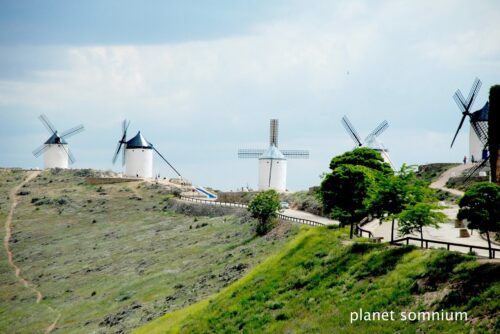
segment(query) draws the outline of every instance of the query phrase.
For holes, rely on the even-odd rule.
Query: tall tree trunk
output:
[[[353,239],[353,228],[354,222],[351,222],[350,225],[350,239]]]
[[[489,251],[489,257],[490,259],[494,258],[492,256],[492,252],[491,243],[490,236],[488,231],[486,231],[487,238]]]
[[[423,248],[423,227],[420,228],[421,242],[421,248]]]
[[[391,243],[393,242],[394,238],[394,230],[395,220],[393,217],[392,221],[391,230]]]

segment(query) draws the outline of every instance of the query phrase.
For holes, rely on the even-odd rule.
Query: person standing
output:
[[[463,163],[466,164],[467,160],[467,156],[465,155],[463,159]]]

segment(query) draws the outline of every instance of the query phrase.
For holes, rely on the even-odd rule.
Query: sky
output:
[[[459,162],[468,151],[468,124],[463,128],[451,150],[450,144],[461,115],[451,95],[459,88],[466,97],[475,77],[481,78],[483,85],[472,109],[477,110],[487,102],[489,87],[500,82],[500,1],[381,1],[216,1],[103,1],[10,1],[0,0],[0,167],[43,167],[43,159],[34,157],[31,152],[50,136],[37,117],[45,113],[60,132],[81,123],[86,129],[68,140],[76,161],[72,167],[122,171],[122,166],[111,162],[121,131],[121,120],[130,119],[129,138],[139,130],[184,176],[198,185],[224,190],[257,185],[257,160],[237,159],[239,148],[267,148],[270,118],[280,119],[279,147],[283,149],[305,149],[310,151],[310,159],[288,161],[288,189],[298,191],[319,184],[331,158],[355,147],[339,121],[346,114],[363,138],[382,121],[387,120],[390,126],[379,138],[388,149],[394,165],[440,162]],[[158,157],[154,160],[154,172],[169,177],[176,176]]]

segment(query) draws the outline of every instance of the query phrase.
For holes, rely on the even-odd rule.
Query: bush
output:
[[[280,199],[278,193],[274,190],[267,190],[256,195],[248,205],[248,209],[251,213],[253,217],[259,220],[256,231],[258,235],[263,235],[272,229],[274,224],[274,220],[277,216],[277,213],[280,207]]]

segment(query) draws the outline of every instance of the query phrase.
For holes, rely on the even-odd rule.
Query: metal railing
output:
[[[366,233],[367,234],[369,239],[373,239],[374,237],[373,233],[370,231],[366,230],[362,228],[358,226],[357,228],[359,233],[357,234],[361,237],[363,237],[363,233]]]
[[[450,246],[465,248],[468,248],[471,253],[473,252],[473,249],[484,250],[489,251],[490,249],[488,247],[456,243],[443,241],[433,240],[427,239],[423,239],[423,243],[425,248],[429,248],[429,244],[446,245],[446,249],[450,251]],[[413,237],[403,237],[405,238],[395,239],[390,243],[399,245],[405,243],[408,245],[411,241],[415,241],[422,244],[422,239]],[[496,252],[500,252],[500,249],[495,248],[491,248],[492,258],[495,258]]]
[[[373,239],[374,237],[373,233],[370,231],[362,228],[361,226],[363,226],[369,222],[369,218],[367,217],[365,217],[356,225],[357,231],[358,236],[363,237],[363,233],[365,233],[367,234],[369,239]]]
[[[306,219],[293,217],[289,216],[279,213],[278,216],[278,218],[289,221],[296,222],[313,226],[325,226],[325,224],[315,221]]]
[[[195,197],[180,196],[180,199],[188,201],[201,203],[206,204],[215,205],[227,207],[234,207],[247,208],[247,205],[239,203],[225,202],[220,202],[212,200],[193,198]]]
[[[180,196],[180,199],[183,200],[205,204],[222,206],[227,207],[232,207],[247,208],[248,206],[244,204],[239,203],[225,202],[220,202],[211,200],[194,198],[185,196]],[[324,226],[325,224],[315,221],[307,219],[293,217],[279,213],[277,217],[283,220],[305,224],[313,226]]]

